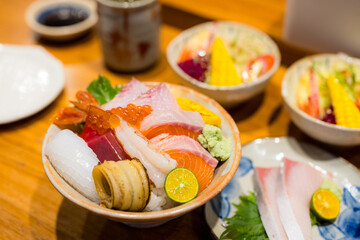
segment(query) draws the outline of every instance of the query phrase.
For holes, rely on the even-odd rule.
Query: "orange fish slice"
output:
[[[190,130],[190,129],[183,126],[172,125],[168,125],[164,124],[165,125],[160,125],[149,129],[141,133],[147,138],[150,139],[159,135],[162,134],[166,133],[170,135],[178,135],[176,136],[182,135],[187,136],[195,140],[197,140],[197,139],[201,132],[198,132]]]
[[[171,157],[171,158],[176,160],[178,164],[177,167],[182,167],[186,168],[190,170],[194,173],[198,180],[199,186],[199,192],[200,192],[206,188],[211,182],[213,178],[214,172],[214,168],[212,167],[208,164],[199,156],[188,152],[184,152],[176,150],[169,150],[165,152]]]

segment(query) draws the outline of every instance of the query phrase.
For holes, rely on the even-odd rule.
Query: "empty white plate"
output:
[[[39,46],[23,46],[0,44],[0,124],[4,124],[19,120],[37,113],[51,103],[59,94],[62,90],[65,84],[63,64],[43,48]]]

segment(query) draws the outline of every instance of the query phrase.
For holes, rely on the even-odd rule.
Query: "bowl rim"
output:
[[[75,199],[71,194],[60,187],[56,178],[55,179],[50,171],[54,171],[50,167],[51,164],[45,155],[45,147],[51,133],[51,129],[56,127],[55,125],[51,124],[47,131],[42,144],[42,159],[43,167],[48,178],[57,191],[69,200],[75,203],[75,204],[88,210],[103,216],[118,220],[136,222],[137,220],[144,221],[152,221],[157,222],[162,221],[165,219],[169,220],[175,218],[193,210],[203,205],[212,198],[216,196],[230,181],[234,175],[240,163],[242,148],[240,133],[235,122],[228,112],[219,104],[214,100],[201,93],[198,92],[190,88],[182,86],[176,84],[166,83],[168,87],[179,88],[186,91],[190,94],[195,94],[203,100],[209,102],[219,110],[221,114],[226,120],[231,128],[234,139],[234,152],[232,164],[226,173],[225,179],[217,185],[217,188],[205,195],[200,199],[197,197],[193,200],[187,203],[167,209],[159,211],[147,212],[130,212],[110,209],[102,207],[90,201],[84,201],[75,197]],[[162,82],[148,82],[144,81],[145,84],[154,85]]]
[[[38,0],[31,3],[26,10],[25,15],[25,20],[29,27],[35,32],[43,36],[54,37],[65,37],[74,35],[85,31],[89,29],[95,25],[98,21],[98,17],[96,13],[96,6],[95,2],[87,0],[53,0],[49,1],[45,0]],[[87,10],[89,14],[87,18],[82,21],[78,23],[66,26],[54,27],[44,25],[38,22],[37,19],[40,13],[48,9],[63,5],[67,5],[79,7]]]
[[[360,68],[360,59],[355,58],[353,57],[347,56],[341,53],[323,53],[319,54],[316,54],[304,57],[294,62],[286,71],[282,80],[281,88],[281,92],[282,98],[286,105],[295,113],[308,121],[318,124],[324,127],[327,127],[331,129],[336,130],[347,132],[355,132],[360,133],[360,128],[351,128],[345,127],[335,124],[328,123],[310,116],[296,107],[293,103],[290,102],[287,90],[287,86],[289,81],[291,81],[290,75],[294,70],[297,67],[313,59],[327,59],[325,58],[337,59],[345,57],[350,57]]]
[[[269,35],[262,31],[254,27],[240,22],[232,21],[218,20],[220,21],[210,21],[196,25],[183,31],[174,38],[171,41],[168,45],[166,51],[167,60],[172,69],[184,79],[189,82],[197,86],[208,90],[219,91],[230,91],[248,88],[252,86],[260,84],[269,80],[273,74],[277,71],[280,66],[281,62],[281,56],[280,51],[277,45],[273,39]],[[192,33],[201,31],[205,27],[209,25],[213,25],[215,23],[223,25],[236,26],[239,28],[242,28],[264,37],[269,44],[274,50],[275,54],[274,59],[274,63],[271,69],[263,75],[255,80],[245,84],[241,84],[233,86],[214,86],[197,80],[193,78],[184,72],[177,64],[176,59],[174,59],[171,53],[175,46],[180,40],[186,36],[191,35]]]

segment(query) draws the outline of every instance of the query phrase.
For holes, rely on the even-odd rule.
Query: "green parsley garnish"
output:
[[[87,89],[95,98],[98,102],[102,105],[108,102],[112,99],[113,99],[116,94],[122,90],[122,87],[117,86],[113,87],[112,87],[110,82],[109,79],[102,75],[99,75],[97,79],[93,80],[90,84]]]

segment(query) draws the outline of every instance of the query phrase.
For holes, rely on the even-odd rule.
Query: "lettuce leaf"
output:
[[[116,94],[121,91],[123,87],[119,87],[119,86],[112,87],[110,82],[109,79],[102,75],[99,75],[97,79],[93,80],[87,88],[87,91],[89,91],[101,105],[102,105],[108,102],[112,99],[113,99]]]
[[[232,204],[237,208],[236,212],[234,216],[230,218],[226,218],[227,224],[228,225],[225,231],[221,234],[220,239],[232,239],[236,240],[245,239],[261,240],[268,239],[267,235],[261,220],[260,215],[258,211],[257,203],[254,192],[251,192],[247,195],[239,197],[241,202],[238,204]]]

